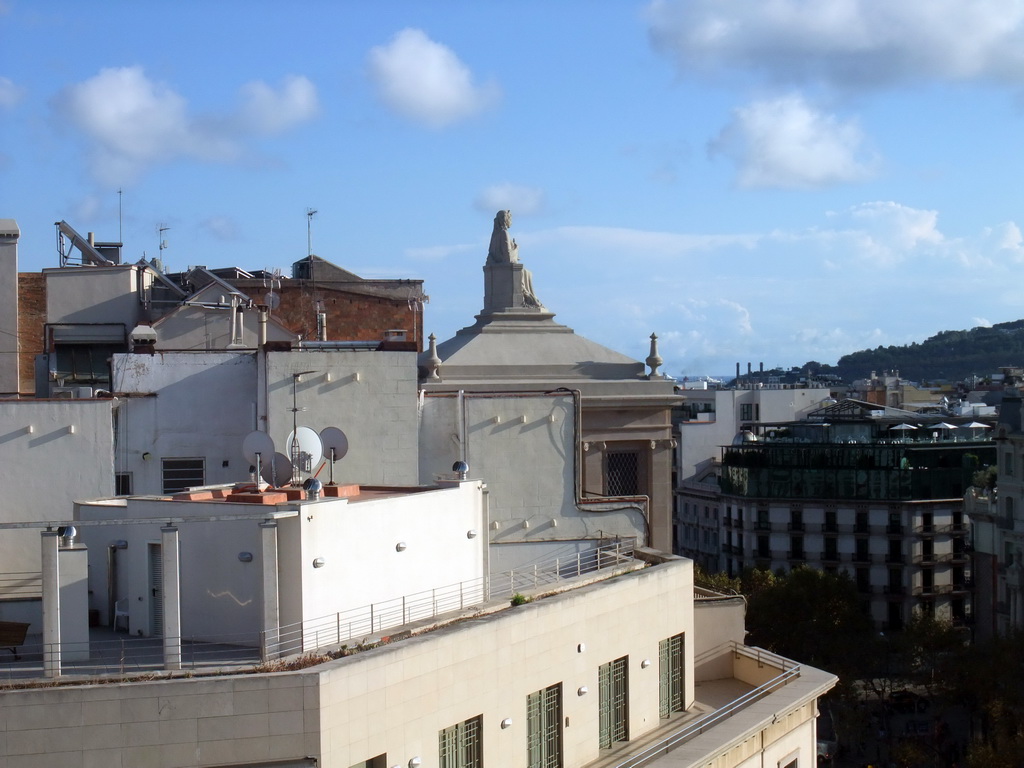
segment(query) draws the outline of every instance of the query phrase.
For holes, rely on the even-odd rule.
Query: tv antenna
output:
[[[159,268],[162,272],[163,268],[162,253],[169,245],[162,235],[171,228],[167,225],[162,223],[158,225],[159,245],[158,262],[159,260]]]
[[[319,212],[315,209],[311,208],[307,208],[306,214],[307,218],[307,243],[308,257],[313,255],[311,240],[311,226],[313,217]]]

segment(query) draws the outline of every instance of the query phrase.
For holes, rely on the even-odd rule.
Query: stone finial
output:
[[[665,378],[664,374],[660,374],[657,369],[663,364],[663,360],[658,352],[657,337],[653,332],[650,337],[651,340],[650,353],[645,362],[652,369],[647,378],[652,380]]]
[[[441,379],[438,372],[442,362],[437,353],[436,336],[432,333],[428,336],[429,342],[429,353],[425,361],[427,369],[427,379],[436,380]]]

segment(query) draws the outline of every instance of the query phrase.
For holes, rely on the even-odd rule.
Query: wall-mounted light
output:
[[[149,452],[144,452],[142,455],[142,460],[147,461],[148,461],[152,458],[152,454]]]
[[[578,696],[582,697],[583,696],[587,695],[589,691],[587,687],[588,686],[581,686],[578,690]]]
[[[522,528],[524,529],[528,529],[530,528],[530,524],[529,520],[524,520],[522,524]]]
[[[25,427],[25,433],[28,434],[32,434],[34,431],[34,427],[33,425],[29,425]]]
[[[330,383],[334,380],[333,375],[330,371],[325,374],[325,382]]]
[[[312,564],[314,568],[322,568],[327,563],[323,557],[318,557],[314,559]]]
[[[417,768],[421,765],[422,761],[420,757],[416,756],[409,760],[408,764],[408,768]]]
[[[552,518],[550,522],[551,527],[558,527],[558,521],[556,518]]]
[[[395,550],[399,552],[405,551],[407,549],[407,545],[405,541],[401,541],[396,544]]]
[[[356,372],[353,377],[353,380],[357,383],[361,381],[361,374],[360,372]]]
[[[513,722],[511,718],[506,718],[501,721],[501,728],[504,729],[510,728]]]
[[[581,653],[585,652],[586,648],[585,644],[583,643],[579,643],[577,647],[577,653]]]
[[[502,423],[502,421],[501,416],[497,415],[492,418],[492,423],[497,425]]]
[[[468,539],[472,539],[476,537],[477,537],[478,533],[475,529],[471,529],[469,530],[468,530],[466,535]]]
[[[125,540],[116,540],[111,546],[117,549],[123,550],[128,548],[128,542]]]
[[[492,521],[490,525],[491,529],[494,530],[498,530],[500,526],[498,521]]]
[[[557,419],[556,414],[552,413],[551,415],[550,413],[549,419],[550,423],[555,423]]]
[[[238,552],[238,559],[240,562],[247,563],[252,562],[253,558],[253,554],[250,552]]]
[[[74,434],[76,429],[74,425],[69,425],[67,428],[67,434]]]
[[[650,667],[651,665],[651,661],[649,658],[645,658],[647,659],[642,660],[640,665],[642,669],[646,669]]]

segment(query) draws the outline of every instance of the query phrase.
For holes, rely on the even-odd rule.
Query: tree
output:
[[[749,642],[785,656],[836,673],[844,682],[851,683],[863,661],[861,650],[873,640],[871,619],[862,609],[855,585],[847,574],[832,574],[801,566],[784,576],[776,576],[748,596],[747,628]]]

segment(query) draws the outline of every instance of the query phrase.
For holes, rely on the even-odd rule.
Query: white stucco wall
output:
[[[367,485],[411,486],[418,483],[417,388],[416,353],[357,349],[335,349],[326,351],[300,350],[266,353],[266,388],[261,393],[261,415],[266,413],[266,427],[280,452],[287,453],[286,438],[292,430],[292,394],[293,374],[309,371],[296,385],[296,403],[304,410],[297,415],[298,426],[307,426],[318,432],[331,425],[345,431],[349,445],[348,454],[334,465],[335,482]],[[319,477],[326,482],[330,469],[325,466]]]
[[[124,264],[110,267],[74,267],[43,270],[46,277],[47,323],[123,323],[129,332],[139,322],[143,308],[138,296],[138,284],[140,269],[137,265]],[[152,277],[147,270],[142,270],[142,279],[148,284]]]
[[[257,368],[255,352],[159,353],[152,354],[121,354],[113,356],[113,391],[145,396],[130,396],[119,400],[119,439],[116,458],[117,472],[131,472],[133,494],[158,494],[162,492],[162,458],[204,458],[205,484],[241,482],[249,479],[249,464],[241,452],[243,438],[257,427]]]
[[[443,488],[399,494],[364,502],[333,499],[282,505],[283,509],[298,509],[297,515],[278,520],[278,571],[281,624],[290,624],[462,582],[479,580],[485,572],[485,529],[482,484],[468,481]],[[183,637],[218,638],[241,644],[257,644],[262,617],[262,553],[259,522],[276,509],[231,502],[134,499],[79,504],[77,510],[80,520],[152,520],[151,524],[80,526],[79,538],[90,547],[91,607],[100,611],[103,623],[109,622],[107,603],[109,572],[107,554],[114,541],[125,540],[128,548],[115,550],[118,574],[116,598],[129,597],[131,634],[150,635],[151,598],[148,567],[148,545],[161,543],[160,527],[170,518],[198,518],[179,523],[182,629]],[[213,520],[237,513],[250,516],[236,521]],[[252,554],[252,562],[239,561],[241,551]],[[325,558],[325,567],[312,568],[316,557]],[[405,551],[396,551],[398,540],[407,544]],[[471,529],[479,534],[468,538]]]
[[[153,329],[157,334],[157,348],[164,350],[225,350],[234,342],[231,316],[234,310],[229,306],[222,308],[212,308],[197,306],[182,306],[153,324]],[[241,315],[241,332],[238,342],[243,348],[255,349],[258,345],[259,332],[258,313],[255,308],[243,308]],[[295,336],[275,321],[267,320],[267,339],[272,342],[294,340]]]
[[[490,543],[499,545],[491,570],[506,570],[534,560],[575,555],[584,539],[644,536],[643,518],[636,510],[582,511],[575,504],[574,482],[576,441],[572,396],[565,394],[494,394],[465,394],[462,400],[465,416],[459,419],[459,397],[449,395],[424,397],[420,434],[420,470],[422,482],[451,473],[453,463],[465,455],[471,477],[484,478],[489,490]],[[510,544],[531,545],[520,549]]]
[[[281,550],[281,572],[300,576],[299,592],[286,591],[283,577],[281,587],[281,624],[322,617],[375,603],[445,588],[467,581],[467,589],[479,583],[485,573],[486,523],[483,516],[482,483],[468,482],[445,488],[368,501],[327,501],[303,507],[299,516],[280,522],[280,528],[299,528],[299,549]],[[313,559],[323,557],[325,566],[313,568]]]
[[[0,522],[65,521],[73,519],[73,501],[109,495],[113,490],[113,469],[112,400],[0,400],[0,466],[7,481],[0,503]],[[0,572],[40,572],[40,546],[38,532],[30,530],[4,530],[0,536]]]

